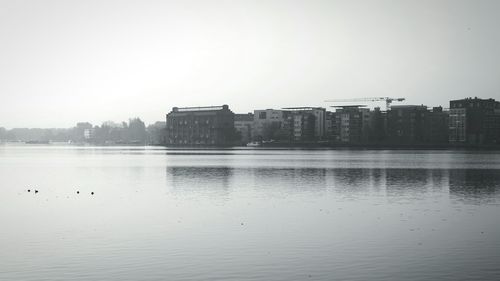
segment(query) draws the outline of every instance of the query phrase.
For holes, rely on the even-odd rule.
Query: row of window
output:
[[[466,108],[464,107],[474,108],[472,107],[478,108],[482,107],[491,109],[495,108],[495,104],[490,102],[488,103],[481,103],[477,102],[475,103],[456,103],[452,104],[452,107],[455,108]],[[481,106],[482,105],[484,106]]]
[[[198,121],[199,120],[194,120],[194,122],[186,120],[173,121],[172,120],[170,124],[177,125],[186,125],[191,123],[198,124],[208,124],[212,121],[207,119],[208,120],[204,120]]]

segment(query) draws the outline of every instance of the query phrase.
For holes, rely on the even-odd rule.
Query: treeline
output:
[[[4,128],[0,127],[0,140],[6,142],[67,142],[79,144],[152,144],[160,144],[162,141],[162,133],[165,127],[165,122],[157,122],[146,127],[145,123],[139,118],[132,118],[125,122],[117,123],[110,121],[103,122],[100,126],[85,122],[77,123],[75,127],[69,128],[15,128],[8,130]]]

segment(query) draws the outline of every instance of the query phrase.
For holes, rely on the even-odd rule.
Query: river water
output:
[[[329,280],[500,280],[500,152],[429,151],[335,150],[200,149],[190,150],[150,147],[97,147],[0,145],[0,280]]]

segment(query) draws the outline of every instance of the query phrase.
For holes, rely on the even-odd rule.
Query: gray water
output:
[[[191,150],[132,147],[25,146],[1,145],[0,153],[0,280],[327,280],[500,280],[500,154],[495,152],[425,151],[368,151],[228,149],[222,150]]]

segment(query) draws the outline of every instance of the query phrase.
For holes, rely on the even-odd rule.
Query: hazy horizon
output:
[[[408,98],[404,104],[421,104],[447,107],[449,100],[475,96],[500,99],[500,29],[500,1],[0,1],[0,127],[66,128],[85,121],[98,125],[107,120],[122,121],[138,116],[147,124],[162,121],[173,106],[196,106],[228,104],[235,113],[244,113],[259,109],[295,106],[329,106],[325,99],[384,96]]]

